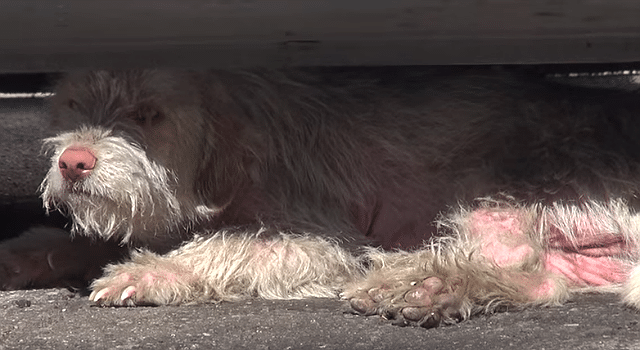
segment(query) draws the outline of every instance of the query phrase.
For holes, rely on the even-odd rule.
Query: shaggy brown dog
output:
[[[70,214],[73,233],[137,248],[125,262],[108,265],[102,277],[93,282],[91,300],[103,305],[176,304],[256,296],[266,298],[336,297],[340,292],[362,314],[380,314],[401,323],[430,327],[491,309],[500,303],[549,304],[566,300],[574,289],[620,289],[627,304],[640,308],[640,271],[637,267],[640,219],[635,210],[639,191],[640,125],[640,99],[632,93],[574,88],[498,72],[437,73],[419,72],[374,77],[367,74],[253,71],[136,71],[114,72],[99,71],[69,76],[59,84],[53,103],[54,124],[68,131],[46,141],[51,150],[52,165],[42,185],[44,205]],[[40,233],[50,242],[36,249],[33,233],[2,245],[5,289],[74,277],[91,278],[96,267],[119,257],[122,249],[84,244],[103,254],[102,258],[86,252],[71,269],[65,259],[82,244],[51,232]]]

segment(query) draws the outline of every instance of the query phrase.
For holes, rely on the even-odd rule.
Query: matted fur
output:
[[[637,283],[637,267],[627,276],[625,284],[608,283],[595,287],[585,284],[577,285],[560,274],[549,273],[544,258],[546,252],[555,250],[549,232],[553,230],[561,230],[555,234],[566,238],[570,242],[581,241],[576,235],[593,235],[597,240],[604,231],[618,238],[630,247],[619,254],[610,254],[608,259],[618,260],[628,267],[638,262],[640,255],[637,250],[640,228],[640,216],[620,199],[606,203],[587,202],[580,205],[555,203],[551,206],[514,204],[510,201],[499,201],[483,199],[474,210],[464,207],[439,220],[441,238],[433,240],[421,249],[414,252],[385,252],[378,249],[371,249],[366,253],[371,265],[366,278],[347,285],[342,296],[351,301],[354,308],[365,314],[379,314],[392,319],[399,324],[415,324],[430,328],[441,323],[454,323],[481,312],[490,312],[503,305],[557,305],[569,299],[572,293],[588,291],[621,292],[623,300],[629,305],[637,307],[640,293]],[[499,214],[517,211],[522,220],[521,228],[530,240],[527,245],[532,250],[525,258],[514,261],[500,261],[489,255],[483,254],[483,245],[492,243],[478,237],[472,230],[472,216],[479,210],[485,210]],[[417,286],[428,277],[437,277],[445,286],[454,285],[443,292],[442,301],[436,299],[436,294],[423,312],[415,311],[425,307],[419,303],[407,301],[407,295],[416,291]],[[550,292],[532,294],[538,286],[550,286]],[[593,232],[577,230],[586,221]]]
[[[100,128],[81,128],[79,132],[62,134],[45,140],[45,145],[55,149],[52,155],[52,166],[47,175],[47,181],[42,184],[41,189],[46,209],[60,209],[71,214],[73,232],[81,231],[86,235],[110,239],[113,234],[119,234],[123,242],[128,242],[132,238],[135,221],[136,240],[143,244],[147,240],[154,240],[153,234],[158,231],[181,231],[180,225],[197,220],[189,213],[185,213],[173,191],[175,180],[172,173],[166,169],[148,160],[140,147],[121,138],[111,136],[111,132]],[[91,176],[83,181],[70,184],[64,180],[58,168],[58,160],[62,152],[70,145],[91,147],[101,161]]]
[[[637,119],[640,103],[635,95],[621,92],[572,88],[526,77],[498,72],[447,73],[409,70],[365,71],[218,71],[196,72],[143,70],[115,72],[101,71],[70,75],[60,83],[52,103],[54,125],[66,131],[46,141],[53,164],[42,184],[44,205],[70,214],[73,234],[119,241],[139,250],[127,261],[107,266],[104,276],[93,282],[92,300],[105,305],[175,304],[257,297],[274,299],[343,296],[362,314],[380,314],[399,323],[431,326],[460,320],[503,304],[555,304],[567,299],[574,290],[613,290],[625,279],[622,295],[628,304],[640,307],[640,280],[637,266],[639,230],[636,210],[639,188],[640,126]],[[97,161],[89,176],[75,182],[62,177],[57,160],[69,146],[89,150]],[[596,270],[602,264],[603,276],[562,270],[568,266]]]

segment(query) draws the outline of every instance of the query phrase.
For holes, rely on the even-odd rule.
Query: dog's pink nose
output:
[[[84,147],[69,147],[60,156],[58,163],[61,174],[66,179],[73,182],[83,179],[89,176],[95,166],[97,159],[93,153],[88,149]]]

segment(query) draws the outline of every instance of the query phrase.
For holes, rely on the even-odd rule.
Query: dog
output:
[[[0,283],[5,290],[91,280],[91,301],[106,306],[173,305],[254,297],[276,299],[342,296],[357,314],[384,316],[396,324],[429,327],[456,322],[503,305],[546,305],[560,303],[582,290],[617,291],[627,305],[640,308],[640,270],[638,264],[640,169],[640,100],[637,93],[566,86],[516,72],[466,69],[440,70],[350,70],[294,69],[277,71],[256,69],[195,71],[165,70],[97,71],[70,74],[59,83],[51,103],[52,126],[63,131],[44,141],[52,164],[40,188],[46,210],[59,210],[70,217],[73,240],[63,230],[39,228],[0,245]]]

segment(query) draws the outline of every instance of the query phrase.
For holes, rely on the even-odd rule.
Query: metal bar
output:
[[[479,0],[475,1],[445,0],[170,0],[159,1],[139,0],[31,0],[9,1],[0,1],[0,72],[47,72],[81,68],[155,66],[200,67],[339,65],[501,64],[512,63],[576,63],[640,61],[640,2],[632,0],[560,0],[543,2],[535,0]]]

